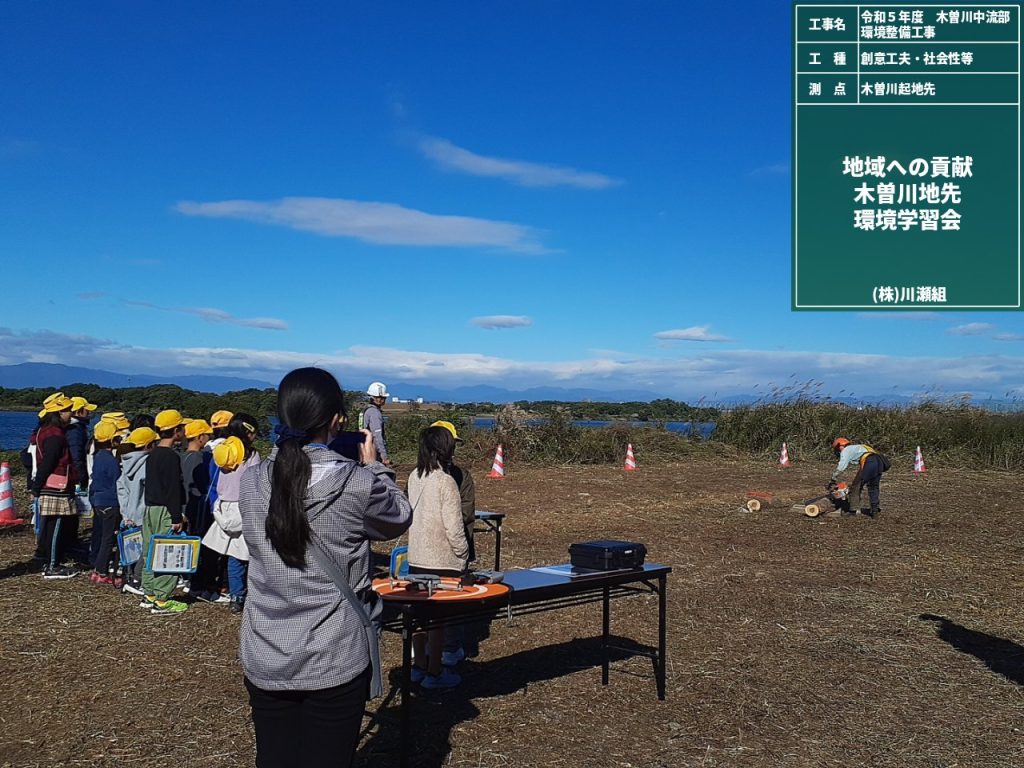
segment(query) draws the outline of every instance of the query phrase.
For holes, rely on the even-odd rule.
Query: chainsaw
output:
[[[846,483],[840,482],[825,494],[805,501],[801,504],[793,506],[795,510],[811,517],[816,517],[823,511],[817,502],[825,500],[829,500],[833,508],[848,514],[851,510],[849,502],[849,487]]]

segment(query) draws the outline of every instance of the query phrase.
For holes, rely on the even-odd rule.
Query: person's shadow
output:
[[[534,649],[480,663],[466,660],[458,667],[463,682],[456,688],[441,692],[424,690],[415,685],[411,686],[409,765],[415,768],[439,768],[448,764],[451,732],[458,724],[474,720],[481,713],[474,700],[504,696],[528,688],[529,684],[601,667],[601,639],[596,637],[575,640]],[[401,747],[401,668],[393,668],[389,674],[390,689],[364,734],[370,734],[358,750],[356,766],[398,766]],[[609,660],[615,662],[640,654],[647,655],[651,649],[627,638],[610,636]],[[593,685],[600,686],[600,677],[594,674]],[[651,696],[655,695],[653,673]],[[623,670],[612,670],[613,674],[623,674]]]
[[[938,623],[937,630],[938,637],[960,652],[974,656],[983,662],[992,671],[1019,685],[1024,685],[1024,646],[1012,641],[982,632],[969,629],[944,617],[926,613],[919,616],[920,620]]]

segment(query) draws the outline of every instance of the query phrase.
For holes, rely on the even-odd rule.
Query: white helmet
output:
[[[367,394],[371,397],[388,397],[388,393],[385,384],[381,382],[372,382],[367,389]]]

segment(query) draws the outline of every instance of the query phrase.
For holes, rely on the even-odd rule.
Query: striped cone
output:
[[[780,454],[779,461],[779,465],[782,467],[789,467],[790,463],[787,445],[784,441]]]
[[[25,522],[16,516],[14,507],[13,488],[9,465],[6,461],[0,464],[0,528],[12,527],[21,525]]]
[[[503,449],[501,444],[498,444],[491,470],[487,477],[492,478],[503,478],[505,475],[503,457]]]
[[[638,469],[631,444],[627,444],[627,449],[624,466],[624,471],[637,471]]]
[[[923,458],[920,446],[917,446],[916,451],[913,470],[915,474],[924,474],[927,470]]]

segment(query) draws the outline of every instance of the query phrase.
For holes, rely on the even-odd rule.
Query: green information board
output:
[[[1021,309],[1020,2],[1007,4],[950,4],[836,5],[797,3],[794,7],[794,81],[792,309],[801,310]]]

